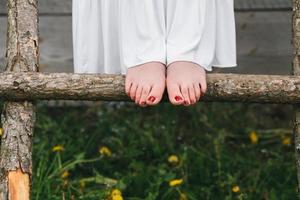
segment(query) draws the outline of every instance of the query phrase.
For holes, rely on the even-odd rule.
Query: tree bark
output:
[[[293,70],[292,74],[296,76],[300,76],[300,62],[299,64],[300,58],[300,0],[293,0],[293,17],[292,21],[293,23],[292,32],[293,36],[292,41],[294,49],[293,50]],[[298,194],[300,190],[300,105],[294,105],[294,111],[295,109],[294,118],[294,126],[295,146],[295,155],[297,167],[298,187]]]
[[[33,128],[35,120],[35,107],[33,103],[29,101],[4,102],[4,108],[1,117],[3,128],[3,136],[1,141],[0,164],[0,200],[30,200],[32,165],[32,142]],[[38,19],[37,0],[8,0],[7,4],[8,8],[8,28],[7,32],[6,69],[7,72],[38,72],[38,66],[39,53],[38,44]]]
[[[124,85],[125,81],[124,76],[118,75],[77,74],[71,73],[35,73],[31,72],[21,73],[14,72],[14,73],[6,72],[0,74],[0,96],[2,99],[19,100],[38,100],[56,99],[67,100],[96,100],[119,101],[130,101],[126,95],[124,89]],[[280,103],[284,104],[293,103],[300,103],[300,76],[258,75],[222,74],[208,74],[207,79],[208,87],[206,95],[202,99],[202,101],[229,101],[246,102],[269,103]]]

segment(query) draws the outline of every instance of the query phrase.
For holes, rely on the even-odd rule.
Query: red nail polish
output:
[[[186,101],[183,102],[184,105],[188,105],[188,102]]]
[[[156,98],[152,96],[148,98],[149,101],[153,102],[157,99]]]
[[[142,106],[146,105],[146,102],[142,102],[141,105],[144,105]]]
[[[175,99],[176,101],[180,101],[183,100],[180,96],[176,96]]]

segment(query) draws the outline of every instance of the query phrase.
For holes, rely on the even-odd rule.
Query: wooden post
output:
[[[293,0],[293,17],[292,22],[293,20],[293,25],[292,29],[293,35],[292,41],[294,49],[293,54],[293,70],[292,74],[296,76],[300,76],[300,0]],[[300,105],[298,104],[294,106],[295,110],[294,121],[294,125],[295,145],[295,155],[297,167],[298,187],[298,193],[300,190]]]
[[[3,134],[1,142],[0,163],[0,200],[30,200],[32,165],[32,138],[35,119],[35,107],[33,102],[27,101],[10,101],[5,103],[1,117],[3,128]],[[34,72],[38,71],[39,58],[38,39],[38,15],[37,0],[8,0],[7,4],[8,8],[8,19],[6,61],[6,71],[13,72],[26,72],[30,71]]]

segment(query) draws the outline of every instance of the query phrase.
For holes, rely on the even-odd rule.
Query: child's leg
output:
[[[121,30],[120,34],[121,40],[121,49],[123,61],[128,70],[126,76],[126,93],[138,104],[142,106],[156,104],[161,100],[165,87],[166,56],[165,33],[165,27],[164,8],[162,0],[121,0],[120,11]]]
[[[185,105],[195,104],[205,92],[207,87],[206,82],[206,74],[205,67],[213,60],[215,48],[215,15],[215,0],[169,0],[167,10],[167,65],[167,86],[170,102],[176,105],[184,104]]]

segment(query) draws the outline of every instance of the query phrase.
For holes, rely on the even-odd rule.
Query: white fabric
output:
[[[125,74],[128,68],[147,62],[154,61],[162,62],[167,65],[175,61],[189,61],[194,62],[202,66],[208,71],[212,71],[212,66],[219,67],[236,67],[236,43],[235,22],[233,6],[233,0],[73,0],[73,39],[74,73],[95,73],[118,74]]]

